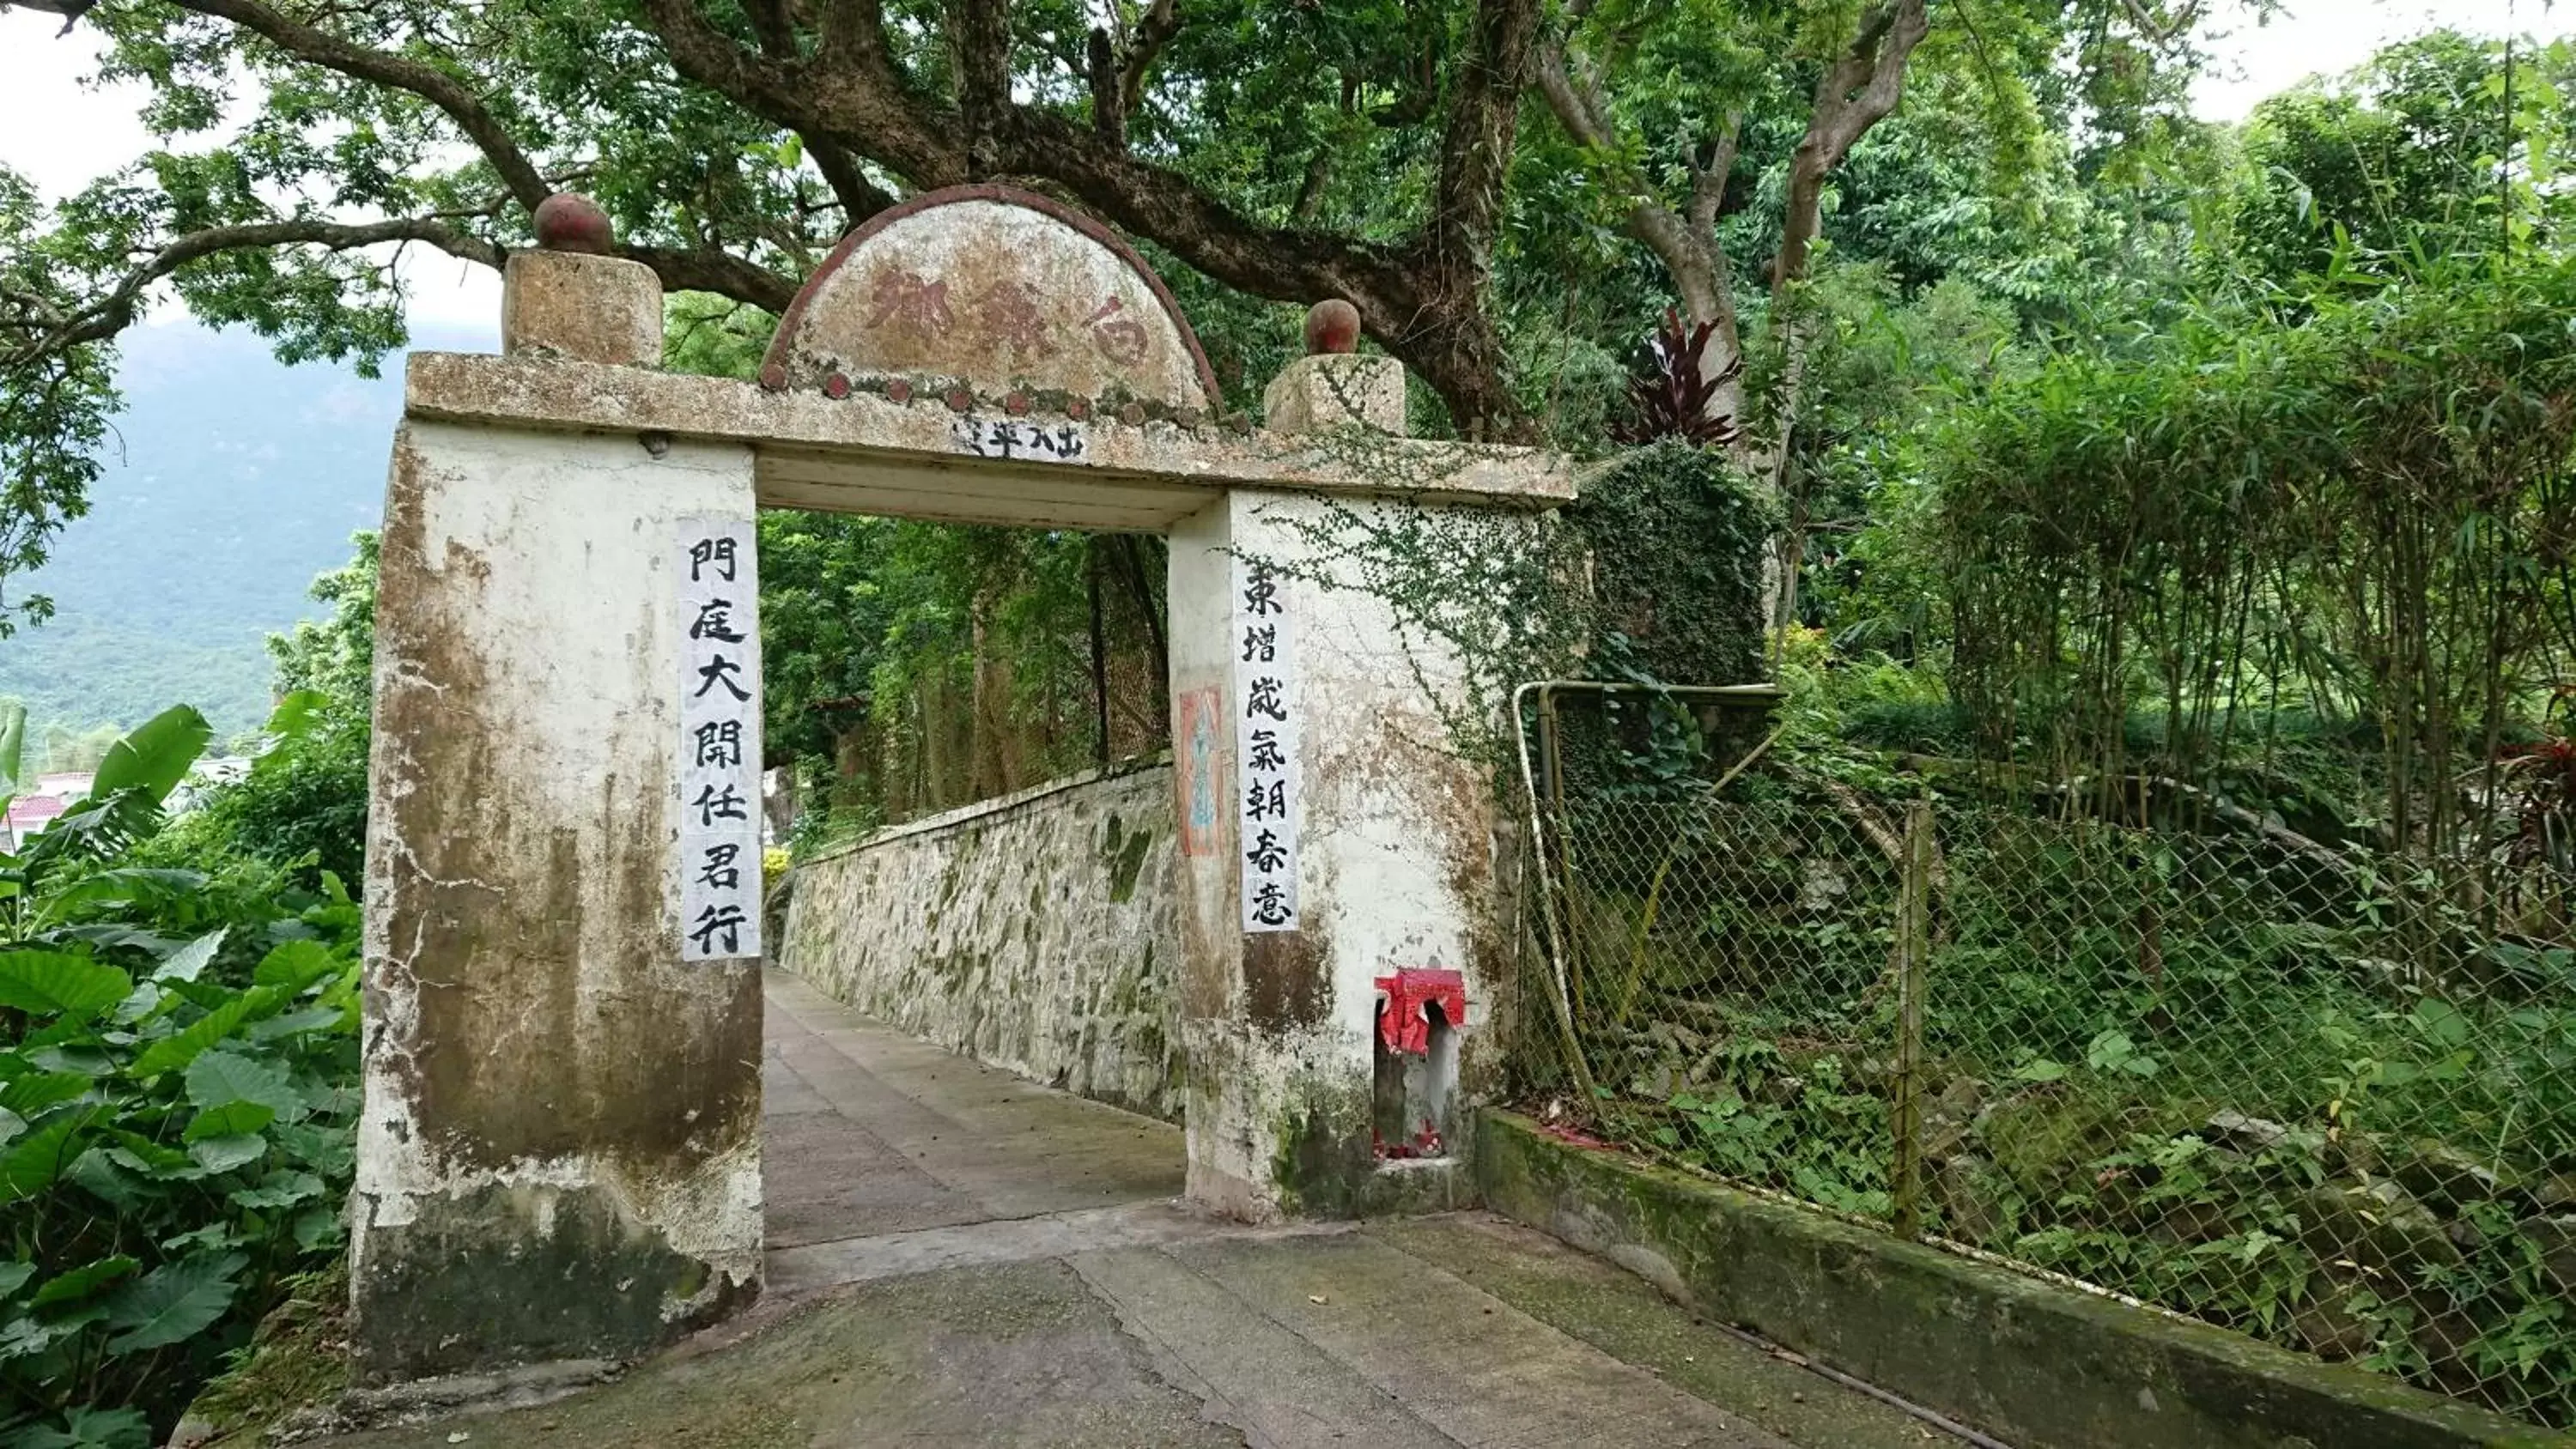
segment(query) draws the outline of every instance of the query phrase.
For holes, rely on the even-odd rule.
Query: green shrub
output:
[[[340,1244],[358,1101],[359,913],[334,874],[318,871],[319,890],[298,889],[287,869],[239,858],[198,869],[139,863],[162,824],[162,804],[206,742],[205,721],[183,707],[145,724],[110,753],[91,796],[0,866],[0,1185],[0,1394],[0,1443],[11,1449],[142,1449],[166,1432],[197,1389],[239,1349],[294,1276],[327,1266]]]
[[[176,864],[241,857],[287,869],[309,888],[326,872],[345,881],[362,879],[367,810],[369,731],[364,715],[336,705],[313,703],[309,714],[272,733],[272,743],[242,779],[208,788],[189,810],[139,850],[151,862]],[[281,717],[298,707],[294,695]]]

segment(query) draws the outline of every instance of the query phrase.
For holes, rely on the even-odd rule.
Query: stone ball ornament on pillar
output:
[[[1344,299],[1332,298],[1315,304],[1309,311],[1304,327],[1306,350],[1309,355],[1327,355],[1348,354],[1355,351],[1362,331],[1362,321],[1356,306]]]
[[[1312,306],[1304,326],[1307,355],[1292,360],[1264,391],[1264,417],[1270,431],[1287,433],[1323,431],[1351,425],[1398,437],[1406,434],[1406,386],[1402,364],[1386,355],[1357,355],[1362,320],[1354,303],[1333,297]]]
[[[568,192],[551,195],[535,209],[532,220],[538,246],[550,251],[597,255],[611,255],[615,241],[613,223],[603,208],[586,196]]]
[[[505,354],[546,356],[609,365],[658,366],[662,359],[663,297],[659,279],[648,266],[613,256],[614,229],[607,213],[588,197],[560,192],[541,202],[532,215],[538,247],[513,253],[505,266],[502,334]]]

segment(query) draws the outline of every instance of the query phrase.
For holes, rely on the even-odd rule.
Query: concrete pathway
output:
[[[1897,1449],[1958,1442],[1903,1413],[1698,1323],[1626,1272],[1480,1213],[1370,1224],[1258,1229],[1208,1220],[1181,1208],[1180,1130],[1020,1081],[853,1017],[795,979],[771,975],[768,1043],[770,1290],[755,1313],[607,1386],[547,1405],[338,1440],[346,1446],[480,1446],[484,1449],[933,1445],[1148,1449],[1206,1446],[1528,1449]]]

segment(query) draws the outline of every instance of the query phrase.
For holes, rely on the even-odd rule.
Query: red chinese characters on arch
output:
[[[1084,320],[1092,340],[1103,356],[1123,366],[1131,366],[1143,360],[1151,345],[1151,339],[1143,324],[1133,317],[1119,315],[1125,311],[1124,299],[1113,295]]]
[[[1031,284],[1017,279],[1006,279],[987,288],[972,305],[980,340],[998,353],[1014,357],[1046,357],[1058,349],[1040,294]]]
[[[904,381],[911,397],[942,397],[958,390],[990,403],[1016,395],[1014,414],[1053,410],[1080,418],[1083,408],[1140,403],[1164,414],[1207,414],[1222,398],[1195,338],[1145,264],[1108,229],[1049,200],[991,187],[973,187],[917,198],[870,219],[815,273],[787,313],[762,371],[766,386],[793,391],[818,390],[840,400],[859,392],[890,393],[868,380]]]
[[[946,336],[954,327],[954,317],[948,301],[947,282],[928,279],[915,272],[888,268],[873,274],[869,290],[871,308],[867,323],[870,328],[891,328],[923,338]]]

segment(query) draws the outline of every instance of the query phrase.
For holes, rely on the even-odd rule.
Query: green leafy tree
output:
[[[113,352],[105,337],[76,341],[69,335],[86,280],[70,243],[54,230],[55,219],[21,175],[0,165],[0,236],[11,240],[0,244],[0,584],[41,564],[62,525],[84,514],[99,467],[95,459],[114,409]],[[41,595],[12,601],[0,594],[0,637],[7,637],[21,618],[44,619],[52,608]]]
[[[2346,253],[2362,266],[2404,266],[2421,259],[2563,244],[2567,202],[2557,180],[2575,120],[2561,87],[2576,76],[2576,49],[2563,40],[2539,47],[2515,46],[2441,30],[2385,49],[2352,73],[2315,82],[2261,104],[2245,130],[2245,177],[2230,221],[2228,262],[2277,287],[2295,288],[2302,277],[2328,274]]]
[[[2106,159],[2176,129],[2186,81],[2202,58],[2189,39],[2205,12],[2197,0],[2158,4],[2122,3],[1934,7],[1921,0],[1815,0],[1783,6],[1695,0],[1673,5],[1568,0],[1563,25],[1542,44],[1534,75],[1559,132],[1526,152],[1524,169],[1569,177],[1561,209],[1591,227],[1617,229],[1650,252],[1689,324],[1712,324],[1705,370],[1717,377],[1747,357],[1748,319],[1780,324],[1769,345],[1782,356],[1769,389],[1721,388],[1707,407],[1751,424],[1738,453],[1776,473],[1802,401],[1806,315],[1792,304],[1824,247],[1829,216],[1857,221],[1838,246],[1855,257],[1906,255],[1913,284],[1935,282],[1962,258],[1955,238],[1926,247],[1935,233],[2007,218],[2044,240],[2054,212],[2033,202],[2065,197],[2081,160],[2097,178],[2113,170]],[[1869,150],[1909,100],[1931,102],[1931,114],[1897,145]],[[1889,225],[1907,214],[1917,220],[1911,237]],[[2080,157],[2071,138],[2081,131],[2092,154]]]
[[[353,537],[355,553],[351,563],[317,577],[309,589],[310,598],[329,607],[327,619],[299,621],[290,632],[271,636],[267,644],[275,666],[275,693],[281,697],[298,693],[318,694],[337,707],[365,715],[372,690],[374,610],[379,566],[379,538],[374,532],[361,532]]]

